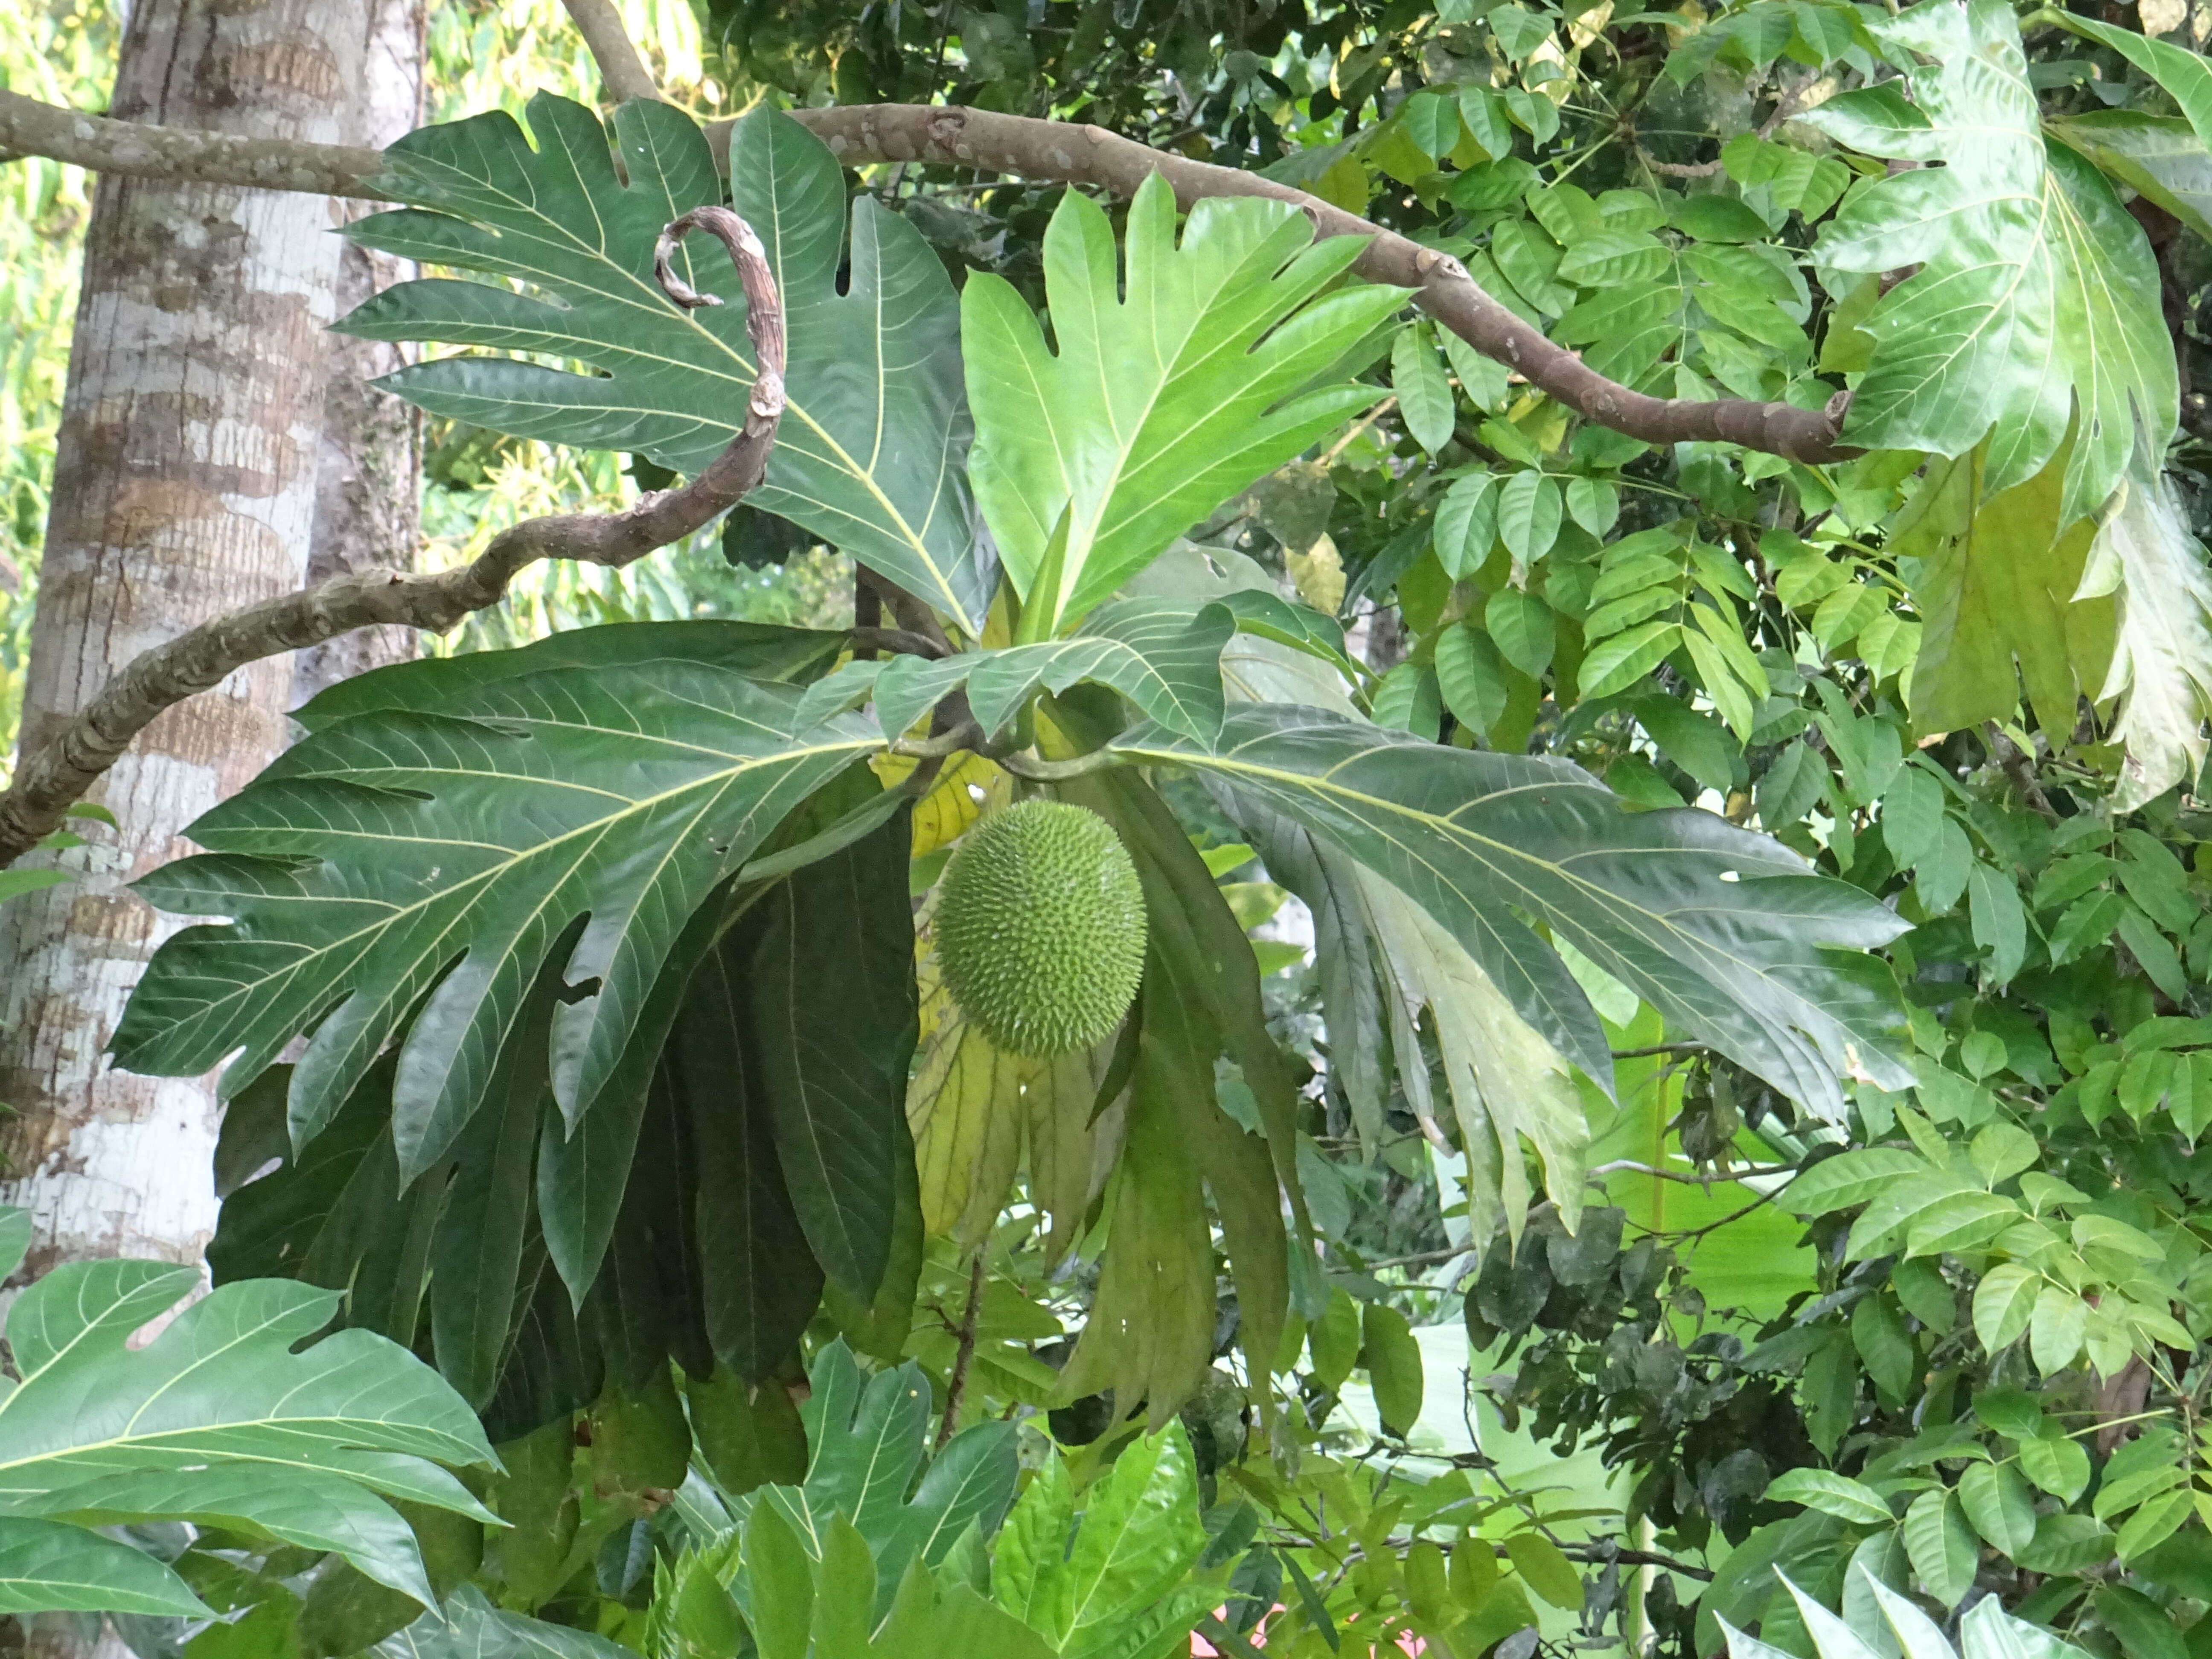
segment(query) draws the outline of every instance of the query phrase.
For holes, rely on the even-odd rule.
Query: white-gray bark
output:
[[[402,367],[410,355],[398,344],[331,335],[327,337],[326,377],[308,577],[314,583],[374,568],[411,570],[417,565],[420,544],[421,424],[419,412],[394,395],[374,389],[370,382]],[[365,0],[364,81],[344,142],[380,150],[422,123],[426,0]],[[356,673],[416,655],[418,637],[410,629],[380,627],[349,634],[298,653],[294,659],[293,707]],[[337,312],[343,316],[383,289],[416,276],[415,263],[348,243],[342,245],[337,281]],[[349,200],[342,205],[348,219],[381,210],[375,204]]]
[[[135,658],[202,620],[298,588],[305,576],[314,514],[326,351],[338,264],[335,204],[323,197],[105,177],[90,222],[39,592],[21,738],[27,754]],[[130,878],[187,850],[181,829],[252,775],[285,742],[291,665],[276,658],[253,665],[152,723],[94,792],[122,825],[88,852],[65,855],[83,878],[12,902],[0,915],[0,1095],[16,1112],[0,1129],[8,1178],[0,1197],[34,1212],[31,1273],[63,1259],[119,1255],[197,1259],[214,1224],[210,1158],[221,1115],[211,1079],[151,1079],[112,1072],[103,1053],[131,986],[169,925],[123,888]],[[348,143],[368,79],[363,9],[309,0],[138,0],[125,37],[112,110],[121,118],[259,137]]]

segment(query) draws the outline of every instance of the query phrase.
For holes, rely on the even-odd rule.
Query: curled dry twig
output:
[[[531,519],[501,532],[477,559],[453,570],[422,575],[386,569],[355,573],[203,624],[133,660],[58,732],[21,757],[13,784],[0,798],[0,868],[15,860],[59,825],[67,811],[161,711],[213,686],[246,664],[370,625],[390,624],[441,633],[501,599],[514,575],[539,559],[563,559],[619,568],[696,531],[744,498],[761,480],[784,407],[785,327],[782,303],[759,240],[741,217],[724,208],[706,206],[671,222],[661,236],[662,261],[684,234],[697,228],[717,237],[731,254],[747,297],[747,325],[760,368],[742,424],[724,452],[681,489],[651,494],[618,514],[570,514]],[[684,306],[719,302],[675,280],[672,272],[663,276],[672,299]]]

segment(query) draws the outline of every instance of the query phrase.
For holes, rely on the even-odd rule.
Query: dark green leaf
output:
[[[556,670],[479,687],[437,715],[396,710],[368,714],[313,734],[191,829],[210,854],[163,867],[139,886],[149,900],[172,910],[235,919],[178,934],[149,967],[115,1038],[118,1063],[160,1075],[198,1073],[231,1053],[234,1086],[254,1078],[298,1032],[315,1032],[291,1075],[295,1139],[310,1140],[421,1002],[399,1048],[393,1127],[403,1174],[410,1177],[442,1154],[487,1094],[496,1057],[553,943],[581,915],[592,919],[561,970],[568,985],[597,991],[556,1012],[554,1091],[572,1125],[614,1073],[663,962],[694,911],[794,805],[881,740],[854,716],[801,733],[791,723],[799,693],[686,663],[655,660],[580,674]]]

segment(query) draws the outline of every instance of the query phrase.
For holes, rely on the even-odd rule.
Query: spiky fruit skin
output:
[[[1129,855],[1108,821],[1085,807],[1031,799],[985,820],[965,836],[943,872],[933,929],[939,963],[948,989],[971,1023],[1000,1051],[1040,1059],[1092,1046],[1113,1033],[1133,1000],[1143,970],[1147,919],[1139,878]]]

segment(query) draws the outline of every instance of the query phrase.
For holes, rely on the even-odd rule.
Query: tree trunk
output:
[[[421,430],[418,410],[368,383],[401,367],[410,355],[400,344],[327,336],[326,377],[308,579],[316,582],[368,568],[415,568],[419,553]],[[422,122],[425,0],[368,0],[363,89],[343,143],[383,149]],[[356,631],[294,655],[293,708],[356,673],[416,656],[418,636],[410,629],[378,628]],[[345,242],[340,248],[336,309],[341,317],[381,289],[416,275],[415,263]],[[343,203],[347,218],[383,210],[380,204]]]
[[[333,204],[320,198],[105,178],[91,218],[33,628],[21,741],[36,744],[137,653],[204,618],[297,587],[306,574],[317,489],[325,346],[339,259]],[[0,915],[0,1096],[15,1111],[0,1136],[8,1180],[0,1198],[34,1212],[30,1274],[61,1260],[118,1254],[197,1260],[215,1221],[210,1159],[221,1115],[211,1079],[155,1079],[111,1072],[103,1054],[143,962],[173,927],[124,890],[125,882],[188,850],[180,830],[241,785],[283,746],[293,670],[283,659],[260,663],[156,720],[97,792],[122,829],[65,860],[82,878],[14,902]],[[309,0],[137,0],[123,42],[112,112],[129,119],[345,143],[368,78],[365,9]]]

